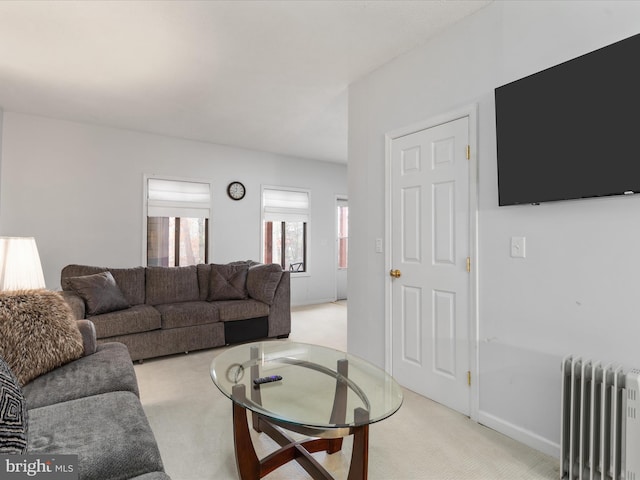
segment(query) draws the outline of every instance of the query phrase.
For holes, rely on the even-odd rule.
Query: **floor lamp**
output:
[[[40,289],[45,288],[45,283],[41,263],[34,237],[0,237],[0,291],[8,291],[30,289]]]

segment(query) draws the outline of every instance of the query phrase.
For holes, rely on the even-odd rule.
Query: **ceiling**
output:
[[[0,109],[253,149],[292,156],[346,163],[347,153],[347,86],[385,63],[424,42],[448,26],[488,5],[487,0],[365,1],[18,1],[0,1]]]

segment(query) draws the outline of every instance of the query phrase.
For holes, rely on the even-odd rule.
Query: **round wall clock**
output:
[[[230,198],[234,200],[241,200],[245,195],[246,191],[244,186],[241,182],[235,181],[228,184],[227,192]]]

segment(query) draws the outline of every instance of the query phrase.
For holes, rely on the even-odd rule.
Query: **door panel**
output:
[[[402,286],[402,293],[403,311],[402,326],[403,350],[402,352],[403,360],[418,365],[422,364],[421,332],[422,324],[421,317],[422,319],[422,293],[420,288]]]

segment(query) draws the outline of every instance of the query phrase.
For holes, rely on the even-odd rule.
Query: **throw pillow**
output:
[[[247,289],[251,298],[261,301],[269,305],[273,303],[276,290],[280,282],[282,275],[282,267],[278,264],[258,264],[249,268],[247,279]]]
[[[211,264],[210,283],[208,301],[246,299],[248,295],[246,284],[248,269],[248,265],[225,265]]]
[[[0,454],[25,454],[27,449],[27,435],[28,417],[26,405],[20,386],[17,379],[4,360],[0,357]]]
[[[130,305],[124,296],[116,283],[112,274],[109,271],[96,274],[69,278],[67,280],[69,287],[84,300],[86,307],[87,315],[92,316],[128,308]]]
[[[20,385],[24,385],[33,379],[64,364],[81,357],[84,351],[82,337],[70,308],[59,293],[42,289],[7,292],[0,292],[0,354],[18,379]]]

